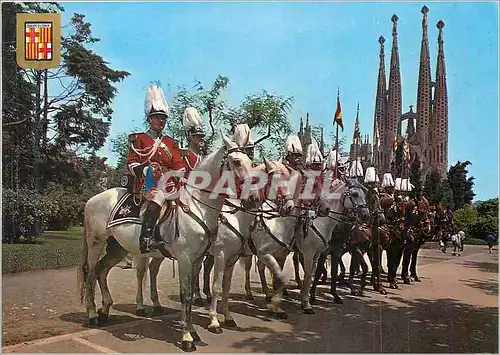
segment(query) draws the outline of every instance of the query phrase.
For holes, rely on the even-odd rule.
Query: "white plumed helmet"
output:
[[[169,107],[164,95],[163,90],[158,86],[154,84],[150,84],[147,89],[145,100],[145,115],[148,116],[154,114],[162,114],[168,117],[169,115]]]

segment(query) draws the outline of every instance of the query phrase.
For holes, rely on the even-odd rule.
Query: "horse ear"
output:
[[[263,154],[263,158],[265,165],[266,173],[269,173],[274,167],[272,163],[273,162],[270,162]]]
[[[222,129],[221,132],[222,138],[225,144],[227,150],[237,148],[237,144],[235,143],[228,137],[222,132]]]

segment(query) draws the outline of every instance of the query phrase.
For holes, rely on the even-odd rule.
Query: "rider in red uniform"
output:
[[[145,113],[150,127],[146,132],[132,133],[129,137],[129,146],[127,166],[129,170],[136,178],[136,188],[149,203],[144,215],[141,233],[139,239],[140,253],[149,253],[160,246],[161,240],[152,240],[154,229],[162,207],[166,201],[176,190],[178,178],[167,178],[164,173],[172,171],[184,172],[185,166],[178,146],[173,138],[162,134],[169,112],[168,104],[161,88],[151,84],[147,90],[145,102]],[[153,186],[147,186],[145,180],[151,176],[155,177]]]
[[[200,162],[206,153],[205,136],[203,129],[203,121],[197,110],[193,107],[189,107],[185,109],[183,116],[183,125],[186,132],[188,143],[188,149],[183,153],[183,157],[186,167],[186,172],[185,177],[187,180],[189,172],[195,168]]]

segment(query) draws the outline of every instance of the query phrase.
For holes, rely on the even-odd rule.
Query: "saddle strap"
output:
[[[212,238],[215,234],[215,232],[211,231],[205,223],[195,214],[190,210],[189,206],[188,206],[179,200],[176,200],[177,204],[181,207],[182,211],[188,215],[192,218],[204,229],[205,233],[209,238],[211,242]],[[178,233],[178,230],[176,230],[176,237]]]
[[[291,247],[293,244],[295,237],[293,237],[291,242],[290,246],[289,246],[280,240],[273,234],[269,228],[265,223],[264,219],[260,217],[257,217],[259,222],[267,233],[271,236],[273,240],[279,244],[279,245],[287,250],[287,254],[288,253],[291,251]]]
[[[328,243],[325,238],[320,231],[313,225],[315,224],[311,224],[310,227],[320,238],[322,241],[326,249],[327,247],[328,249]]]

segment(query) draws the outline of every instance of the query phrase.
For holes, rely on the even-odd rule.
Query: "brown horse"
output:
[[[421,197],[420,199],[415,199],[417,209],[413,216],[414,216],[412,223],[412,237],[406,245],[404,251],[401,277],[404,281],[405,284],[410,284],[410,277],[414,279],[414,281],[420,282],[421,281],[417,274],[416,270],[418,253],[420,249],[432,236],[431,232],[432,230],[432,222],[429,203],[425,197]],[[409,276],[408,269],[410,269],[410,274]]]

